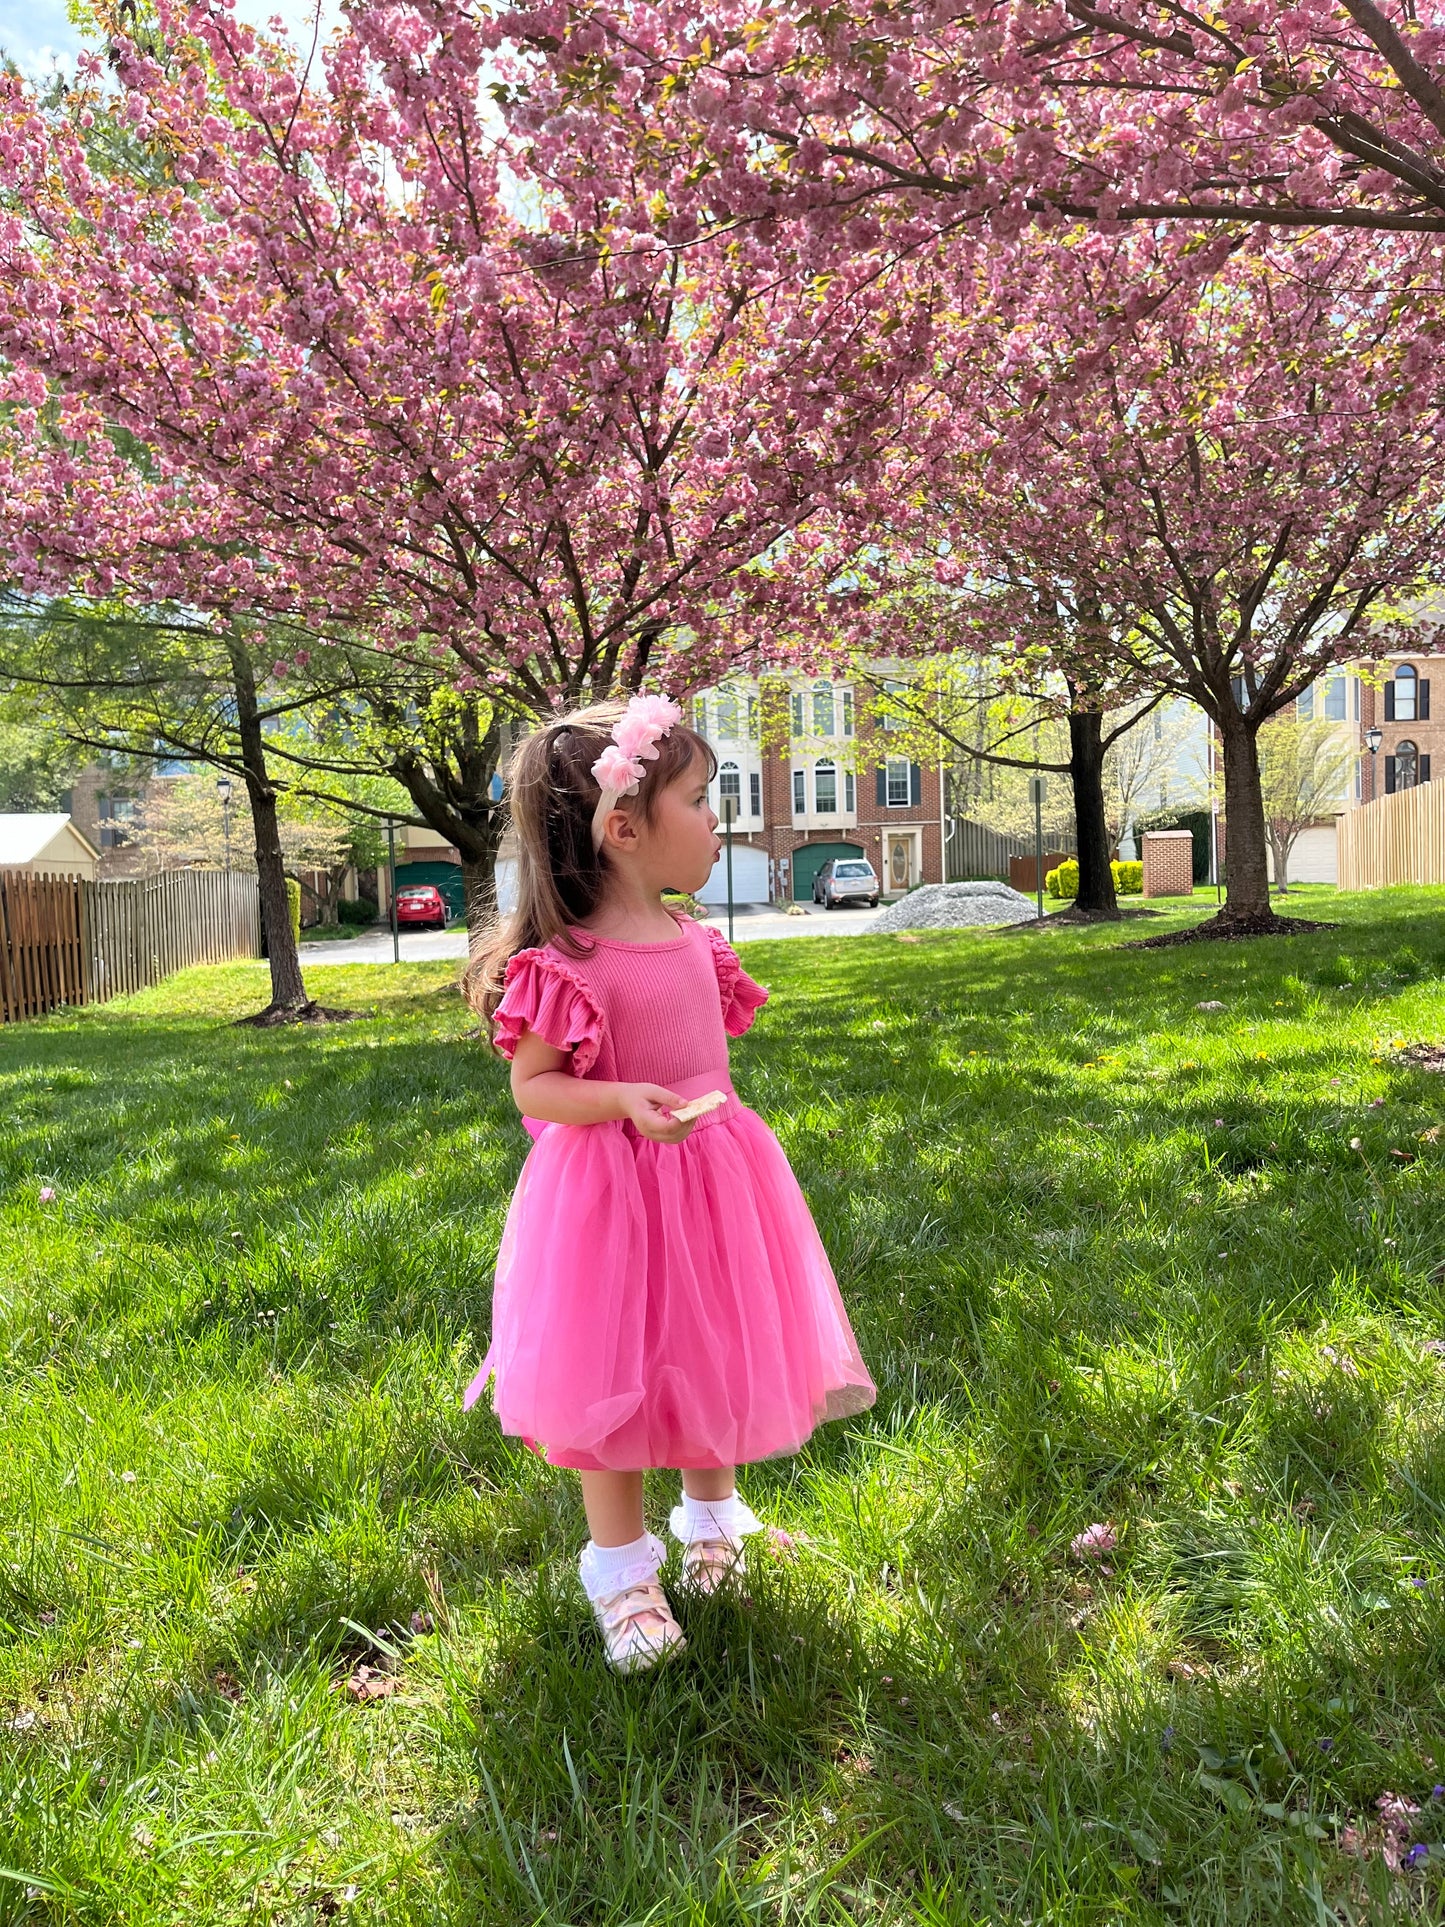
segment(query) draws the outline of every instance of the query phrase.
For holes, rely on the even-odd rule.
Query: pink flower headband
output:
[[[602,792],[592,822],[593,850],[600,851],[604,839],[606,819],[621,796],[635,794],[646,773],[645,762],[659,757],[658,743],[682,718],[682,709],[674,702],[663,696],[634,696],[612,731],[612,741],[590,770]]]

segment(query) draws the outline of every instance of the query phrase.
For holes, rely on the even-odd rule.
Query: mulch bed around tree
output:
[[[1303,934],[1339,928],[1335,923],[1277,916],[1272,912],[1262,916],[1229,918],[1224,912],[1192,928],[1132,941],[1121,948],[1158,948],[1177,947],[1203,941],[1240,941],[1263,937]]]
[[[1081,910],[1075,907],[1047,915],[1044,921],[1050,924],[1081,925],[1092,925],[1136,918],[1153,918],[1165,915],[1164,911],[1138,906],[1125,907],[1122,903],[1114,915]]]
[[[293,1024],[320,1025],[358,1020],[369,1016],[371,1012],[323,1006],[314,1002],[297,1007],[278,1007],[274,1005],[247,1017],[237,1020],[237,1027],[273,1028]]]

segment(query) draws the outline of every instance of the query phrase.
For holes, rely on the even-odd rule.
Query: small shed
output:
[[[35,874],[77,875],[92,880],[97,874],[100,854],[65,812],[53,813],[0,813],[0,869],[19,869]]]

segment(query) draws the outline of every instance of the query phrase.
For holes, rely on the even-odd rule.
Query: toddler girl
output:
[[[818,1234],[783,1152],[766,1124],[731,1093],[726,1039],[746,1031],[766,997],[718,933],[663,906],[662,891],[700,889],[721,849],[707,795],[716,760],[668,699],[637,697],[564,716],[523,741],[508,770],[512,815],[519,846],[518,907],[468,974],[467,991],[511,1065],[511,1090],[534,1141],[510,1206],[496,1268],[492,1346],[465,1399],[470,1406],[491,1379],[498,1421],[556,1465],[579,1470],[590,1535],[579,1568],[614,1668],[638,1671],[685,1644],[658,1576],[666,1547],[643,1527],[643,1468],[680,1468],[683,1491],[669,1524],[682,1546],[681,1585],[708,1593],[742,1565],[743,1538],[761,1524],[735,1490],[735,1465],[797,1450],[820,1421],[862,1411],[875,1397]],[[714,1090],[726,1101],[689,1123],[673,1111]]]

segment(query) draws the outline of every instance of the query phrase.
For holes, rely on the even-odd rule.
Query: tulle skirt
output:
[[[471,1406],[492,1378],[495,1411],[504,1431],[525,1439],[555,1464],[586,1469],[699,1468],[751,1462],[797,1450],[820,1421],[863,1411],[875,1398],[822,1243],[786,1157],[767,1124],[730,1094],[727,1105],[700,1120],[682,1145],[655,1144],[624,1123],[544,1126],[527,1159],[509,1210],[497,1264],[491,1349],[464,1399]],[[705,1078],[677,1088],[690,1097],[719,1081]]]

